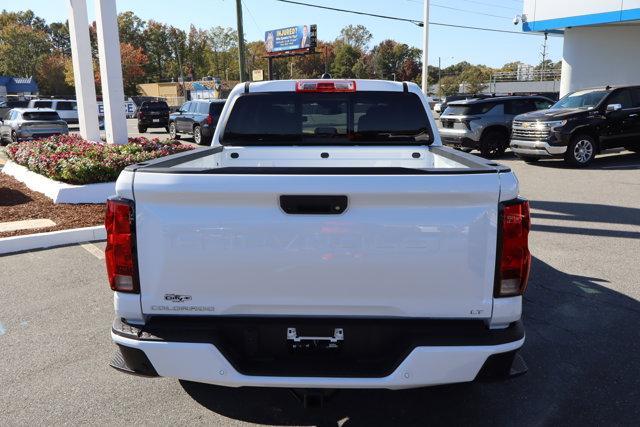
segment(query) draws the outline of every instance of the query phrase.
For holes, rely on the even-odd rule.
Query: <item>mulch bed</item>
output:
[[[7,232],[0,232],[0,238],[14,236],[61,230],[100,225],[104,223],[105,204],[54,204],[51,199],[38,192],[30,190],[27,186],[13,178],[0,172],[0,222],[5,222],[35,219],[49,219],[56,223],[56,226],[39,229],[22,230]]]

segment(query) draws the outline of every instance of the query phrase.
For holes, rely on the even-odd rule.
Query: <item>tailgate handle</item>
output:
[[[341,214],[346,210],[348,203],[347,196],[341,195],[280,195],[280,205],[283,211],[288,214],[321,214],[325,215],[330,214],[336,215]]]

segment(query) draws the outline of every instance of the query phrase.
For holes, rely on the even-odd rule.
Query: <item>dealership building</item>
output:
[[[39,90],[37,83],[32,77],[26,77],[26,78],[7,76],[0,76],[0,101],[6,101],[9,97],[13,97],[19,100],[27,99],[29,97],[38,94]]]
[[[560,87],[561,96],[571,91],[596,86],[640,84],[640,0],[524,0],[524,8],[522,18],[522,31],[563,35],[564,39],[562,72]]]

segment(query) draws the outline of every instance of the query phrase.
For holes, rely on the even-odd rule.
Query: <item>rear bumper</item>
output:
[[[113,340],[133,366],[128,367],[121,356],[116,368],[123,371],[140,375],[172,377],[192,381],[234,387],[248,386],[263,387],[317,388],[370,388],[401,389],[473,381],[483,369],[496,360],[490,356],[512,354],[523,345],[525,337],[522,325],[519,321],[502,330],[486,330],[486,337],[480,341],[472,326],[468,339],[469,345],[463,345],[464,335],[452,336],[446,341],[430,332],[415,341],[428,343],[431,339],[439,345],[413,345],[405,351],[387,373],[366,375],[362,373],[337,375],[323,375],[317,372],[307,375],[295,375],[300,366],[300,360],[289,359],[292,374],[286,370],[276,373],[247,373],[242,361],[238,361],[237,354],[230,352],[225,343],[216,342],[214,330],[201,335],[208,335],[213,342],[194,342],[194,331],[185,331],[183,336],[191,341],[167,341],[129,325],[123,325],[116,320],[111,336]],[[334,360],[335,365],[343,362],[340,355],[324,353],[316,356],[299,355],[295,356],[304,359],[302,363],[321,364]],[[268,365],[282,365],[279,360],[270,360],[269,355],[261,352],[260,357],[268,360]],[[345,327],[345,343],[349,338],[349,329]],[[383,344],[392,347],[393,342]],[[485,345],[477,345],[481,342],[490,343]]]
[[[68,129],[61,129],[59,130],[49,130],[42,132],[18,131],[17,130],[16,135],[19,141],[33,140],[38,139],[46,138],[57,135],[68,134]]]
[[[512,140],[510,143],[511,150],[517,155],[542,158],[547,157],[559,157],[563,156],[567,149],[567,146],[551,146],[548,142],[542,141],[534,141]]]
[[[138,126],[141,126],[149,128],[161,127],[165,127],[169,125],[169,119],[166,117],[154,117],[150,118],[146,118],[142,120],[138,118]],[[159,120],[156,122],[152,121],[154,120]]]
[[[438,128],[441,138],[441,140],[444,145],[460,148],[464,148],[477,149],[479,146],[479,137],[473,131],[460,129]]]

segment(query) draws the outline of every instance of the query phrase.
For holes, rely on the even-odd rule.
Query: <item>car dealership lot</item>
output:
[[[161,128],[155,128],[147,129],[147,132],[143,133],[139,133],[137,125],[137,119],[127,119],[127,130],[129,137],[137,137],[142,136],[148,138],[158,138],[161,140],[169,139],[169,134],[165,129]],[[188,143],[193,143],[193,137],[190,135],[186,135],[181,138],[181,142]],[[70,129],[70,133],[79,133],[79,128],[76,126],[71,126]],[[104,138],[104,130],[101,131]]]
[[[527,341],[521,353],[530,368],[528,374],[505,383],[468,384],[404,391],[340,391],[323,410],[304,410],[287,390],[229,389],[181,383],[172,379],[146,379],[120,374],[108,366],[113,350],[108,331],[112,320],[112,294],[108,287],[100,251],[104,244],[81,245],[0,257],[0,424],[121,423],[165,424],[194,422],[224,425],[240,425],[244,422],[282,425],[414,425],[427,423],[486,424],[635,424],[640,414],[640,367],[638,329],[640,322],[640,265],[635,259],[640,250],[640,154],[622,153],[598,157],[591,168],[583,170],[566,169],[560,161],[545,161],[530,166],[513,158],[509,153],[500,161],[512,167],[520,179],[522,194],[532,200],[533,226],[531,245],[534,261],[524,307]]]

